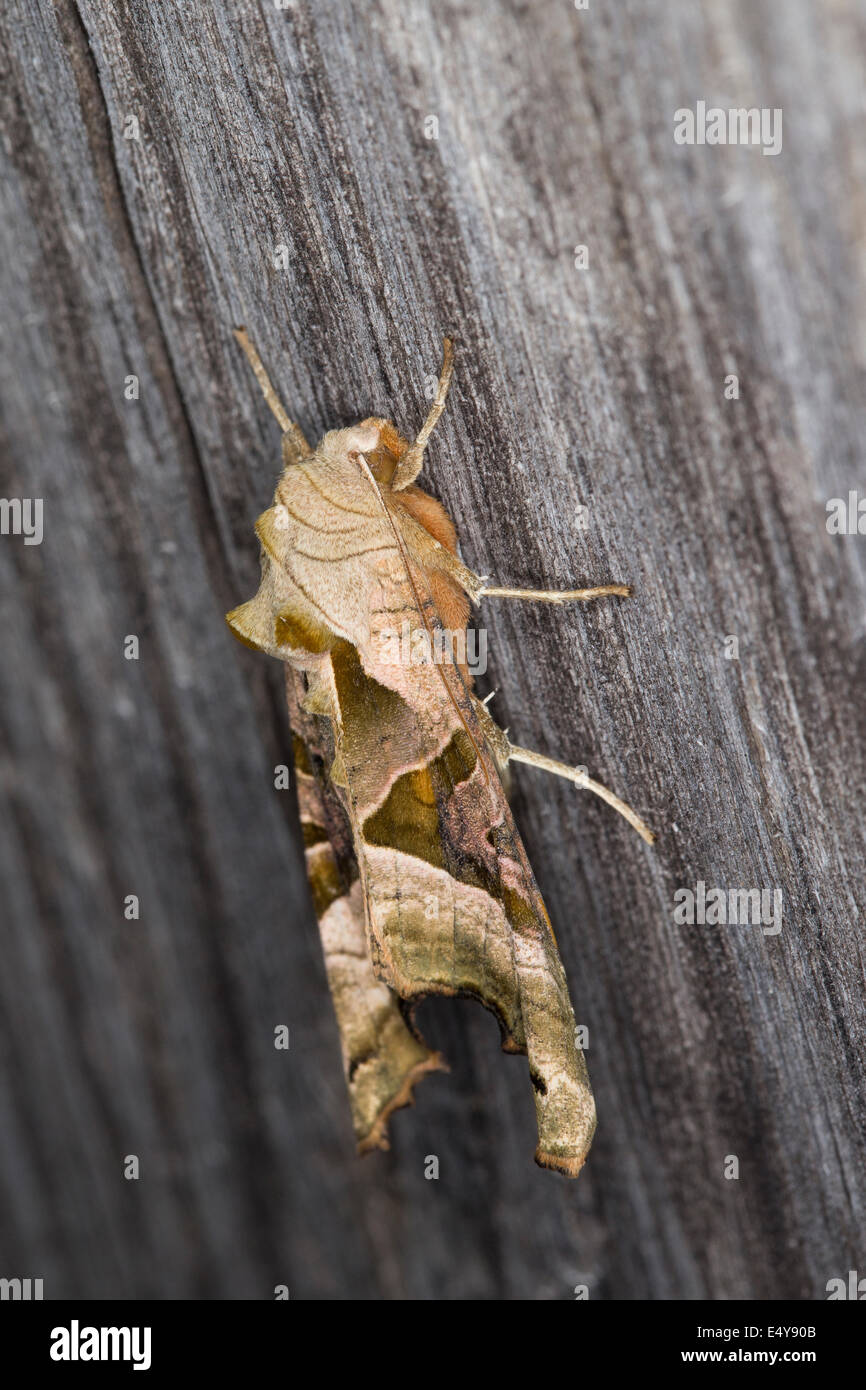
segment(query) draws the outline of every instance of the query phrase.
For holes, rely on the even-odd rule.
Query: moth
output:
[[[505,767],[517,761],[545,769],[603,797],[651,844],[654,835],[628,805],[578,769],[513,744],[475,693],[467,663],[436,636],[466,629],[472,603],[495,598],[556,604],[630,594],[624,583],[564,591],[500,588],[466,568],[458,556],[455,527],[442,505],[417,485],[428,441],[445,405],[453,368],[453,343],[445,338],[442,370],[428,417],[411,443],[387,419],[375,417],[326,433],[314,450],[286,413],[244,328],[234,330],[282,432],[282,470],[273,501],[255,524],[261,548],[261,584],[254,598],[227,614],[228,626],[243,643],[283,661],[307,869],[338,1026],[358,1151],[388,1148],[388,1120],[428,1072],[448,1069],[441,1055],[428,1047],[414,1022],[415,1007],[428,994],[472,996],[498,1018],[504,1051],[527,1055],[538,1123],[537,1163],[573,1177],[582,1167],[596,1127],[595,1106],[555,937],[502,786]],[[393,633],[423,634],[423,660],[396,660]]]

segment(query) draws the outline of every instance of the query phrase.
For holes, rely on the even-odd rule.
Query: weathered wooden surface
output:
[[[304,1298],[566,1298],[584,1281],[595,1298],[823,1298],[826,1281],[866,1262],[863,723],[866,538],[827,535],[824,502],[864,484],[864,9],[855,3],[762,5],[503,3],[218,3],[213,6],[15,0],[3,17],[3,495],[45,498],[44,544],[2,536],[3,889],[0,1275],[44,1276],[46,1295],[268,1298],[280,1282]],[[221,614],[256,588],[255,517],[272,495],[279,436],[229,331],[246,323],[307,434],[378,412],[416,425],[444,330],[459,340],[456,384],[424,477],[458,520],[466,561],[502,583],[634,582],[635,598],[571,612],[486,604],[495,713],[521,742],[581,763],[630,799],[662,834],[653,852],[607,809],[528,769],[517,770],[515,810],[550,908],[588,1046],[601,1123],[588,1166],[575,1184],[533,1167],[534,1114],[521,1060],[499,1054],[495,1022],[470,1003],[427,1004],[421,1021],[454,1065],[394,1121],[392,1153],[356,1161],[316,928],[307,896],[292,797],[272,787],[289,745],[278,666],[233,644]],[[675,146],[672,112],[697,101],[784,108],[784,151]],[[783,889],[783,931],[675,925],[673,891],[696,884]],[[291,1026],[291,1051],[273,1049],[275,1024]],[[140,661],[123,659],[124,635],[140,636]],[[141,920],[124,921],[123,899],[140,895]],[[124,1181],[123,1156],[135,1153],[142,1178]],[[439,1155],[439,1182],[424,1179],[425,1155]],[[739,1156],[739,1181],[723,1178],[725,1155]],[[740,400],[722,395],[729,372],[740,376]],[[725,660],[724,636],[739,637],[739,660]]]

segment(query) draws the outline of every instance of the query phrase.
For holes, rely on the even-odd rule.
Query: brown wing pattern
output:
[[[308,688],[304,674],[286,666],[286,682],[289,713],[294,734],[295,770],[308,876],[320,932],[327,976],[340,1032],[342,1055],[355,1133],[360,1151],[388,1147],[387,1122],[393,1110],[411,1102],[414,1083],[428,1071],[445,1068],[441,1056],[429,1049],[409,1030],[393,991],[373,974],[367,943],[364,905],[351,825],[343,801],[327,775],[334,757],[331,720],[307,712],[302,705]]]
[[[453,663],[396,669],[378,662],[376,643],[363,652],[343,643],[331,651],[340,769],[348,797],[366,907],[370,955],[375,974],[412,1006],[429,993],[472,995],[492,1010],[501,1023],[504,1049],[528,1054],[539,1128],[538,1162],[571,1174],[580,1170],[595,1128],[595,1109],[563,970],[547,914],[509,809],[482,720],[486,715]],[[420,622],[416,600],[425,576],[416,572],[414,586],[398,574],[383,594],[388,621]],[[400,729],[398,752],[387,730]]]
[[[495,760],[495,726],[472,692],[468,674],[454,662],[394,660],[394,634],[466,625],[466,602],[439,559],[455,549],[453,526],[439,504],[415,487],[392,493],[388,473],[405,443],[385,421],[366,421],[354,430],[332,432],[303,463],[283,471],[272,508],[256,524],[263,548],[261,588],[255,598],[228,616],[240,639],[287,661],[290,710],[305,752],[298,761],[298,785],[308,844],[308,863],[340,1030],[356,1129],[362,1148],[384,1143],[387,1116],[409,1098],[414,1079],[442,1063],[404,1023],[397,1000],[410,1009],[428,993],[472,995],[497,1014],[506,1050],[527,1053],[540,1133],[536,1158],[543,1165],[574,1175],[582,1166],[595,1126],[595,1110],[564,975],[547,914],[506,801]]]

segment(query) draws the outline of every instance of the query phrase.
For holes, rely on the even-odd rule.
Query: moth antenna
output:
[[[248,337],[245,327],[239,326],[234,329],[234,336],[242,348],[255,375],[267,403],[278,422],[283,433],[282,450],[284,465],[291,466],[310,453],[309,445],[299,426],[291,420],[280,400],[272,384],[258,352]]]
[[[632,826],[646,843],[652,845],[657,837],[629,805],[603,785],[591,778],[581,770],[535,752],[509,744],[508,760],[522,762],[542,769],[571,781],[577,785],[593,792],[622,815]]]
[[[271,382],[258,352],[250,340],[244,326],[237,326],[234,331],[234,335],[244,352],[255,375],[267,403],[284,433],[288,431],[292,423],[279,398]]]
[[[430,436],[444,409],[453,371],[453,341],[446,337],[443,341],[443,361],[434,399],[425,421],[415,440],[405,452],[399,462],[392,481],[392,489],[402,490],[411,484],[421,471],[425,448]]]

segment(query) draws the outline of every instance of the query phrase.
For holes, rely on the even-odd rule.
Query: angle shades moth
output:
[[[328,432],[314,450],[288,416],[245,329],[234,330],[282,432],[282,470],[272,504],[255,523],[261,549],[261,584],[255,597],[226,615],[236,638],[283,661],[307,868],[338,1025],[358,1151],[388,1147],[388,1118],[411,1100],[414,1086],[426,1073],[447,1067],[422,1039],[412,1018],[415,1007],[427,994],[470,995],[485,1004],[499,1020],[504,1051],[526,1054],[535,1098],[539,1164],[573,1177],[582,1167],[596,1126],[595,1106],[555,937],[501,783],[506,764],[525,761],[600,794],[650,843],[654,836],[631,808],[584,772],[512,744],[474,692],[471,673],[460,659],[394,662],[386,639],[402,624],[429,637],[442,630],[466,630],[471,604],[485,597],[557,603],[629,595],[629,586],[616,584],[566,591],[508,589],[472,573],[458,558],[455,527],[441,504],[417,485],[428,440],[444,408],[453,368],[453,343],[445,338],[442,371],[428,417],[412,442],[383,417]]]

